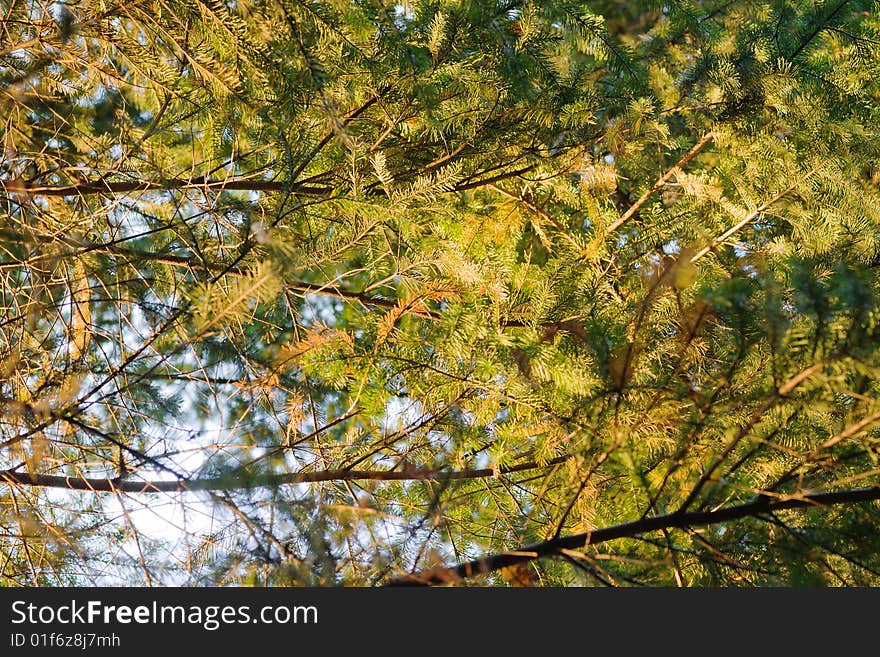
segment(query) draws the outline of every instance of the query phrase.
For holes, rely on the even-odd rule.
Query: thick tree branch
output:
[[[571,457],[562,456],[542,464],[530,462],[498,470],[489,468],[468,470],[448,471],[411,468],[399,471],[337,469],[312,472],[254,475],[231,474],[223,477],[158,481],[137,481],[102,478],[71,477],[4,470],[0,472],[0,483],[37,487],[44,487],[96,492],[127,493],[142,493],[231,490],[317,482],[366,480],[399,481],[447,481],[490,478],[506,474],[558,465]]]
[[[96,181],[67,185],[49,185],[33,184],[21,179],[0,179],[0,190],[8,195],[33,196],[72,197],[102,194],[122,194],[136,192],[188,190],[215,191],[283,192],[300,196],[315,197],[329,197],[333,191],[332,187],[314,186],[278,181],[241,179],[235,180],[215,180],[181,179],[125,181]],[[462,191],[486,186],[503,180],[521,175],[535,169],[535,164],[515,170],[510,171],[484,179],[461,183],[453,188],[453,191]]]
[[[558,538],[519,548],[514,551],[492,554],[464,563],[448,567],[439,567],[393,580],[387,585],[396,586],[410,586],[448,584],[467,577],[490,572],[543,557],[562,554],[567,550],[576,550],[584,547],[622,538],[628,538],[651,532],[672,529],[680,529],[711,525],[784,510],[862,503],[880,499],[880,486],[834,492],[805,494],[795,497],[773,499],[763,495],[751,502],[713,511],[664,514],[582,533]]]
[[[249,191],[284,192],[304,196],[326,196],[333,190],[329,188],[292,184],[282,181],[252,180],[210,180],[206,181],[175,179],[152,181],[147,180],[133,181],[109,181],[87,182],[71,185],[34,185],[20,179],[0,180],[0,187],[5,193],[29,196],[81,196],[99,194],[120,194],[136,192],[186,190],[215,191]]]

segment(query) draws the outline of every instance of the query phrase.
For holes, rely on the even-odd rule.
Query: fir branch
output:
[[[680,513],[685,511],[695,501],[706,484],[712,480],[716,471],[739,444],[775,405],[782,399],[789,395],[802,383],[825,367],[827,363],[823,360],[805,368],[792,377],[783,384],[756,410],[745,424],[728,443],[705,470],[684,501],[679,508]]]
[[[637,199],[620,217],[605,228],[605,234],[609,235],[628,222],[655,193],[667,184],[670,179],[707,146],[714,137],[714,133],[710,131],[702,136],[698,142],[675,164],[657,179],[654,184]]]
[[[826,27],[827,27],[834,18],[851,0],[842,0],[826,17],[817,24],[810,34],[806,36],[794,51],[788,57],[788,61],[794,61],[798,56],[816,37]]]
[[[435,568],[419,573],[410,574],[388,582],[387,586],[423,586],[451,584],[461,580],[545,557],[563,554],[563,550],[577,550],[585,547],[623,538],[629,538],[652,532],[673,529],[687,529],[724,523],[751,517],[759,518],[767,513],[807,508],[824,508],[840,505],[853,505],[880,500],[880,486],[834,492],[810,493],[795,496],[772,499],[766,496],[760,496],[751,502],[710,511],[678,512],[649,517],[634,521],[558,538],[518,548],[512,551],[492,554],[453,566]]]
[[[159,481],[136,481],[113,478],[92,478],[77,476],[61,476],[8,470],[0,471],[0,481],[12,485],[55,488],[82,491],[120,493],[161,493],[252,489],[294,484],[343,481],[414,481],[437,482],[482,479],[487,479],[519,472],[552,467],[568,460],[572,456],[562,456],[543,463],[530,462],[499,469],[440,470],[409,468],[402,470],[357,470],[345,468],[319,471],[276,474],[237,475],[232,473],[227,476]]]
[[[816,167],[803,178],[777,194],[754,210],[750,212],[732,227],[712,240],[709,244],[698,251],[691,257],[690,262],[695,263],[708,253],[713,251],[728,239],[768,210],[777,202],[793,191],[800,185],[816,173],[818,169]]]
[[[9,196],[27,197],[38,196],[63,197],[79,197],[98,194],[123,194],[156,191],[194,190],[205,191],[223,191],[282,192],[302,196],[319,197],[328,196],[333,190],[327,187],[314,187],[278,181],[233,179],[229,180],[209,180],[201,181],[197,179],[182,179],[127,181],[107,181],[89,182],[67,185],[35,185],[19,179],[0,179],[0,187]]]

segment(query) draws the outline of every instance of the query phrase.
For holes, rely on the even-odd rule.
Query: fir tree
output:
[[[880,341],[880,11],[868,0],[633,2],[211,0],[53,3],[0,0],[0,295],[0,574],[8,584],[403,584],[718,586],[877,585],[880,568],[878,448]]]

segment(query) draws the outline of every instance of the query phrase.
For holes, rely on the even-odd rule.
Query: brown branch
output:
[[[282,192],[309,197],[327,197],[333,192],[333,188],[313,186],[272,180],[217,180],[181,179],[125,181],[94,181],[68,185],[47,185],[33,184],[19,178],[13,179],[0,179],[0,189],[6,193],[21,196],[82,196],[100,194],[123,194],[133,192],[164,191],[183,190],[220,191]],[[481,187],[527,173],[538,166],[533,164],[529,166],[483,179],[462,183],[454,187],[452,191],[461,191]]]
[[[605,228],[605,234],[608,235],[612,233],[630,220],[650,198],[670,180],[675,174],[679,170],[694,158],[714,137],[714,133],[710,131],[703,136],[675,165],[668,170],[645,192],[615,221]]]
[[[690,262],[694,263],[711,251],[713,251],[720,245],[737,232],[749,224],[755,219],[770,209],[770,207],[794,190],[797,186],[802,184],[818,171],[818,166],[808,173],[800,180],[786,189],[780,192],[757,208],[745,215],[742,219],[729,229],[715,238],[706,246],[701,249],[691,257]]]
[[[69,257],[91,252],[104,252],[114,257],[146,260],[161,264],[178,265],[210,272],[232,273],[239,275],[246,273],[246,269],[237,265],[221,263],[210,263],[194,257],[150,251],[122,246],[115,242],[103,243],[80,241],[65,235],[55,235],[27,234],[15,230],[0,228],[0,238],[23,243],[30,240],[46,243],[60,242],[76,250],[61,255],[61,257]],[[399,300],[371,295],[363,291],[353,291],[328,283],[317,283],[295,280],[284,284],[288,289],[303,294],[315,294],[337,298],[345,301],[358,302],[366,306],[393,308],[398,306]],[[574,316],[556,320],[550,320],[537,324],[554,333],[560,330],[571,330],[572,321],[578,318]],[[436,321],[440,319],[440,312],[424,307],[414,307],[409,311],[413,314]],[[500,323],[503,328],[529,328],[535,326],[530,322],[508,318]],[[17,262],[5,263],[6,266],[24,264],[34,262],[34,257]],[[24,319],[23,315],[14,319]]]
[[[841,11],[851,0],[842,0],[821,22],[817,24],[813,31],[803,39],[803,40],[795,50],[788,58],[788,62],[793,62],[798,56],[813,40],[831,21],[837,13]]]
[[[28,196],[80,196],[96,194],[121,194],[134,192],[190,190],[289,192],[296,195],[321,197],[330,194],[332,188],[292,184],[282,181],[252,180],[212,180],[202,181],[196,180],[173,179],[153,181],[148,180],[132,181],[109,181],[87,182],[71,185],[38,185],[29,183],[20,179],[0,179],[0,186],[6,193]]]
[[[206,262],[195,257],[156,252],[120,246],[117,242],[103,243],[79,241],[65,235],[45,235],[37,234],[29,235],[18,231],[0,228],[0,238],[24,243],[30,240],[46,243],[60,242],[75,249],[60,256],[67,257],[93,252],[105,252],[114,257],[121,257],[133,260],[145,260],[156,263],[186,267],[211,272],[231,273],[241,275],[246,273],[246,269],[236,265]],[[318,294],[346,300],[359,302],[365,305],[392,308],[398,305],[398,300],[374,296],[366,293],[348,290],[329,283],[314,283],[302,281],[286,282],[286,287],[301,294]],[[425,308],[413,308],[411,312],[434,320],[439,319],[437,313]],[[11,263],[4,263],[5,266],[29,264],[40,258],[49,258],[50,254]],[[59,257],[56,253],[50,257]]]
[[[469,470],[449,471],[412,468],[404,471],[335,469],[312,472],[255,475],[251,476],[236,474],[211,478],[152,481],[135,481],[112,478],[91,478],[40,474],[7,470],[0,471],[0,483],[96,492],[150,493],[169,492],[232,490],[276,486],[288,484],[365,480],[394,481],[445,481],[489,478],[522,471],[554,466],[566,461],[570,456],[562,456],[542,464],[530,462],[498,470],[489,468]]]
[[[455,186],[453,191],[464,191],[470,189],[477,188],[489,185],[527,173],[537,168],[537,164],[533,164],[516,170],[506,172],[490,177],[469,182],[464,182]]]
[[[514,551],[492,554],[464,563],[448,567],[439,567],[393,580],[387,585],[396,586],[409,586],[447,584],[465,578],[487,573],[544,557],[561,554],[566,550],[576,550],[584,547],[622,538],[628,538],[651,532],[677,528],[684,529],[732,521],[748,517],[757,517],[764,513],[810,507],[824,507],[880,500],[880,486],[834,492],[806,494],[798,497],[772,499],[763,495],[752,502],[712,511],[703,511],[684,513],[670,513],[603,528],[592,531],[558,538],[519,548]]]

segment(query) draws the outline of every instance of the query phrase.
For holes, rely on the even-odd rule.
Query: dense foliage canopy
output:
[[[5,584],[368,585],[395,582],[522,585],[872,585],[880,574],[880,385],[880,6],[869,0],[468,1],[302,0],[0,0],[0,577]]]

